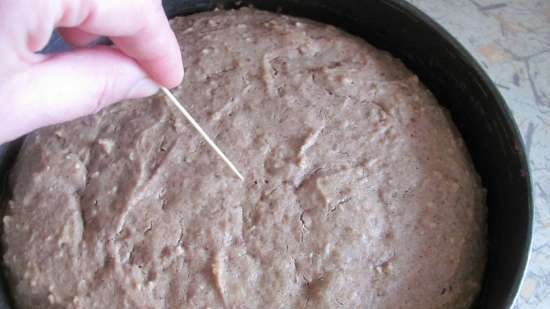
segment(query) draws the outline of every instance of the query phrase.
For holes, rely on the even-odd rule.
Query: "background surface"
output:
[[[451,33],[467,48],[483,67],[495,83],[507,102],[521,131],[525,144],[533,180],[535,214],[533,247],[526,277],[514,309],[550,309],[550,0],[407,0],[432,17]]]

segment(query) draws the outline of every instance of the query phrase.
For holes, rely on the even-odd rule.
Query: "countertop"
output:
[[[533,248],[526,276],[514,309],[550,309],[550,75],[550,0],[408,0],[438,22],[459,40],[480,63],[495,83],[506,100],[521,131],[529,160],[533,186],[535,213]]]

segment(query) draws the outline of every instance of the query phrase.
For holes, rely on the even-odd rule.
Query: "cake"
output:
[[[187,75],[174,93],[245,176],[241,182],[163,95],[116,104],[91,116],[36,131],[27,137],[11,176],[12,196],[3,219],[4,262],[12,296],[20,309],[41,308],[291,308],[468,309],[479,292],[486,259],[486,216],[485,193],[466,148],[447,111],[428,90],[398,59],[335,27],[299,18],[245,8],[237,10],[208,12],[174,19],[171,24],[181,45]]]

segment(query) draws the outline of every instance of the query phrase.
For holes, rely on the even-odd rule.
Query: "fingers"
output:
[[[59,28],[58,31],[65,41],[73,46],[78,47],[84,47],[88,46],[100,38],[100,36],[95,34],[88,33],[77,28]]]
[[[135,59],[146,72],[158,83],[168,87],[178,86],[183,77],[183,67],[179,45],[162,8],[161,0],[124,0],[110,1],[94,0],[88,9],[88,13],[78,27],[81,31],[93,34],[109,36],[116,46],[126,54]],[[64,23],[70,25],[70,21]]]
[[[114,48],[106,47],[97,47],[92,49],[84,49],[57,55],[47,59],[40,63],[29,66],[26,70],[0,84],[0,93],[7,94],[2,100],[8,104],[0,104],[0,114],[3,118],[2,130],[0,130],[0,143],[14,139],[37,128],[69,120],[95,112],[108,105],[126,98],[135,98],[147,96],[156,92],[158,88],[154,82],[150,80],[136,62]],[[10,103],[17,104],[16,109]]]
[[[180,83],[183,77],[183,67],[179,46],[162,9],[160,0],[119,0],[115,1],[97,0],[0,0],[0,45],[11,47],[0,50],[0,93],[2,100],[0,106],[3,128],[0,132],[0,143],[13,139],[37,128],[72,119],[95,112],[105,106],[126,98],[135,98],[150,95],[157,91],[157,83],[171,88]],[[78,50],[51,56],[37,55],[36,51],[42,49],[55,26],[65,28],[60,31],[68,42],[76,46],[85,46],[100,36],[109,36],[118,48],[100,47]]]
[[[159,84],[169,87],[177,86],[183,78],[183,67],[180,50],[175,36],[170,27],[161,5],[161,0],[49,0],[0,0],[0,46],[12,46],[9,50],[0,49],[0,67],[17,66],[14,62],[21,61],[29,63],[36,61],[35,52],[45,46],[54,27],[70,28],[74,30],[62,30],[64,36],[76,46],[86,45],[95,36],[109,36],[123,53],[136,60],[146,73]]]
[[[125,53],[136,60],[147,73],[160,84],[164,85],[170,88],[174,87],[180,84],[183,78],[184,72],[180,48],[167,20],[159,16],[153,20],[145,27],[133,35],[125,37],[112,37],[113,42]]]

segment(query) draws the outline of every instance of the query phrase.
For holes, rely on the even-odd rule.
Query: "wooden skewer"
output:
[[[164,93],[170,100],[183,114],[187,119],[193,126],[202,136],[207,142],[223,160],[240,179],[243,182],[244,178],[234,165],[226,156],[220,149],[210,138],[195,120],[188,112],[178,100],[168,89],[164,87],[160,87]]]

